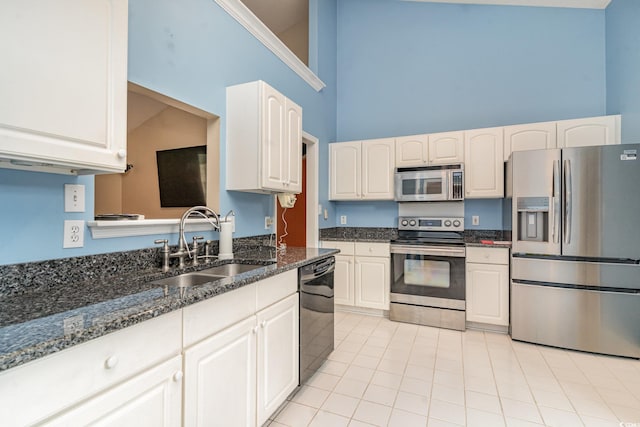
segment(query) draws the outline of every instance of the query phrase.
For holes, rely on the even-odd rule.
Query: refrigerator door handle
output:
[[[568,159],[564,161],[564,168],[563,172],[564,178],[564,225],[563,229],[564,235],[564,243],[568,245],[571,241],[571,228],[572,206],[572,190],[571,167],[571,163]]]
[[[553,165],[553,172],[552,205],[551,215],[552,229],[552,243],[559,243],[559,230],[561,217],[560,210],[561,191],[560,189],[561,185],[560,172],[560,160],[554,160]]]

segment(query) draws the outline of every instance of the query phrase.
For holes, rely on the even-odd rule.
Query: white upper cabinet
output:
[[[395,154],[396,156],[396,167],[406,167],[425,166],[429,163],[428,148],[428,135],[420,135],[408,136],[396,138]]]
[[[396,138],[396,147],[395,151],[396,155],[396,167],[414,167],[443,164],[462,163],[464,160],[463,149],[464,145],[463,140],[464,136],[464,132],[447,132],[442,133],[418,135]]]
[[[503,127],[478,129],[464,132],[465,180],[465,198],[504,198],[504,188]]]
[[[569,148],[585,146],[620,144],[620,137],[621,115],[614,115],[612,116],[606,116],[580,119],[559,121],[557,123],[557,148]]]
[[[429,146],[428,154],[429,160],[429,164],[437,165],[438,164],[447,164],[460,163],[464,162],[464,132],[459,131],[457,132],[450,132],[431,134],[428,136]]]
[[[275,193],[280,192],[301,193],[302,108],[263,81],[256,81],[227,88],[227,189],[231,190],[264,193]]]
[[[30,0],[0,2],[0,50],[4,59],[0,72],[0,167],[34,170],[72,174],[84,174],[104,172],[123,172],[126,164],[127,53],[128,0],[62,0],[53,2]]]
[[[541,149],[547,149],[556,148],[556,122],[545,122],[510,126],[504,127],[504,161],[508,160],[512,152],[519,151]]]
[[[330,200],[393,200],[394,196],[393,178],[395,161],[395,146],[394,139],[377,139],[358,142],[349,142],[329,144],[330,158]]]
[[[329,144],[330,160],[330,200],[354,200],[360,198],[361,188],[361,142],[346,142],[340,143]]]
[[[361,198],[371,200],[393,200],[394,196],[394,177],[395,151],[394,139],[377,139],[377,140],[362,141],[362,191]]]

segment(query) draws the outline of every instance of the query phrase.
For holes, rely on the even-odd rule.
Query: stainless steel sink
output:
[[[196,286],[222,279],[228,276],[209,274],[202,274],[199,272],[193,272],[154,281],[152,283],[162,286],[168,286],[185,287]]]
[[[250,264],[230,263],[226,264],[199,271],[198,274],[208,274],[212,275],[229,277],[263,267],[266,265],[258,264]]]
[[[152,283],[156,285],[163,286],[179,287],[182,288],[200,285],[213,282],[217,280],[226,278],[266,266],[262,264],[249,264],[231,263],[210,268],[195,272],[183,274],[153,281]]]

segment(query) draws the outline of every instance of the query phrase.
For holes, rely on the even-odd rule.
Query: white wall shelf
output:
[[[129,237],[145,235],[179,233],[179,227],[180,219],[150,219],[148,220],[134,220],[112,221],[108,220],[94,221],[88,221],[87,224],[90,230],[93,239],[98,239],[124,237]],[[185,232],[208,231],[213,230],[209,221],[204,219],[188,219],[185,224]],[[226,222],[222,219],[221,222]]]

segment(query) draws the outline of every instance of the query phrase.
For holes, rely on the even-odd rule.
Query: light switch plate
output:
[[[64,184],[65,197],[65,212],[85,212],[85,186],[78,184]]]

